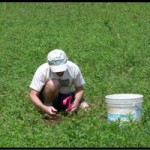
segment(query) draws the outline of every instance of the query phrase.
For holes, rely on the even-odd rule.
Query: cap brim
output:
[[[50,65],[50,67],[53,73],[54,72],[64,72],[67,68],[67,64],[63,64],[61,65],[57,65],[59,66],[54,65]]]

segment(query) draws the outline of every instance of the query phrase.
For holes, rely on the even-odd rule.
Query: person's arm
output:
[[[81,100],[82,99],[84,94],[84,90],[83,86],[79,87],[76,87],[75,92],[75,99],[72,105],[71,113],[72,112],[73,112],[77,110],[80,104]]]
[[[29,97],[32,103],[39,108],[49,114],[52,115],[56,114],[56,110],[57,111],[53,106],[47,106],[43,104],[39,98],[38,94],[39,96],[39,92],[35,90],[31,89],[29,93]]]

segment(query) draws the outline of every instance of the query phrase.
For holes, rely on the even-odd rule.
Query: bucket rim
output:
[[[125,99],[139,99],[143,98],[143,95],[139,94],[131,93],[124,94],[126,93],[122,93],[118,94],[114,94],[106,95],[105,98],[108,99],[116,100]]]

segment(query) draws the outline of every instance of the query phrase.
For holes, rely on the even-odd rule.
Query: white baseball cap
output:
[[[68,59],[64,51],[59,49],[55,49],[51,51],[50,51],[47,56],[47,58],[48,64],[49,64],[52,71],[53,72],[64,72],[67,68],[67,61]]]

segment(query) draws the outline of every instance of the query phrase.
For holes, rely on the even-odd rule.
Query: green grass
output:
[[[150,95],[149,91],[150,83],[149,79],[150,75],[150,55],[149,51],[150,47],[150,7],[149,3],[0,3],[0,81],[0,95],[1,103],[0,108],[1,112],[0,117],[0,147],[149,147],[150,135],[149,129],[150,125],[149,109],[150,107]],[[65,50],[70,59],[79,65],[86,81],[85,90],[85,96],[88,101],[92,103],[91,109],[87,112],[80,110],[77,115],[70,117],[64,115],[59,123],[46,123],[43,119],[37,108],[32,105],[28,99],[29,85],[36,69],[39,65],[45,62],[47,53],[51,50],[57,48]],[[105,100],[105,96],[114,93],[138,93],[144,95],[142,118],[141,124],[129,123],[123,126],[119,126],[118,122],[112,123],[108,123],[106,119],[102,118],[101,115],[107,115]]]

